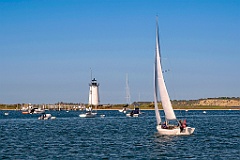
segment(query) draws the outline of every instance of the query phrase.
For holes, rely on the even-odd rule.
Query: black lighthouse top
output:
[[[96,79],[94,77],[91,82],[90,86],[99,86],[99,84],[98,84]]]

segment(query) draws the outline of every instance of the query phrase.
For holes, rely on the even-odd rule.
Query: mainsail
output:
[[[156,63],[155,61],[154,72],[154,97],[155,111],[157,123],[159,125],[161,123],[161,119],[158,107],[157,96],[157,78],[156,77],[157,75],[155,67],[156,69]]]
[[[174,113],[170,100],[166,87],[164,80],[162,71],[160,53],[159,36],[158,25],[158,21],[156,24],[156,46],[155,63],[155,87],[154,92],[155,92],[154,96],[155,106],[155,111],[157,119],[157,122],[159,125],[160,121],[160,117],[159,113],[156,109],[156,108],[158,109],[156,102],[157,102],[157,86],[158,86],[160,93],[161,100],[165,115],[165,119],[170,120],[175,120],[176,118],[175,114]]]

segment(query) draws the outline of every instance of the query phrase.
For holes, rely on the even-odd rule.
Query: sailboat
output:
[[[130,99],[130,91],[129,87],[128,74],[126,74],[126,105],[124,105],[122,109],[118,111],[126,114],[129,109],[128,106],[130,106],[130,102],[131,104]]]
[[[174,112],[167,89],[165,83],[162,70],[161,61],[161,57],[159,40],[158,21],[156,23],[156,50],[155,57],[154,78],[154,97],[155,111],[157,123],[157,129],[160,135],[190,135],[194,132],[195,128],[187,127],[185,119],[184,121],[178,120],[177,119]],[[161,122],[161,119],[158,107],[157,99],[158,95],[158,90],[160,93],[161,101],[165,116],[165,122]]]

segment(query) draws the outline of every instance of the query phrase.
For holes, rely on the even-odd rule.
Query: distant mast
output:
[[[94,77],[89,85],[90,86],[89,95],[89,105],[91,105],[98,106],[100,101],[99,98],[99,88],[98,90],[99,83],[97,83],[97,81]]]
[[[130,97],[130,91],[129,87],[128,74],[126,74],[126,102],[129,106],[131,102]]]

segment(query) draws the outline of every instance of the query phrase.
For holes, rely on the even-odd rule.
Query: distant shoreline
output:
[[[176,110],[240,110],[240,97],[219,97],[217,98],[209,98],[194,100],[173,100],[171,101],[173,109]],[[0,104],[0,110],[19,110],[24,107],[24,108],[28,108],[30,104],[32,106],[30,107],[37,108],[43,108],[51,110],[80,110],[84,108],[89,106],[88,104],[80,103],[79,103],[78,103],[56,102],[58,103],[50,104],[31,104],[26,103],[10,104]],[[98,110],[120,110],[125,107],[132,109],[136,106],[140,108],[142,110],[154,110],[154,103],[151,101],[141,101],[139,102],[134,102],[129,105],[122,103],[124,104],[101,104],[97,106]],[[158,104],[159,110],[162,110],[162,106],[160,101]]]

